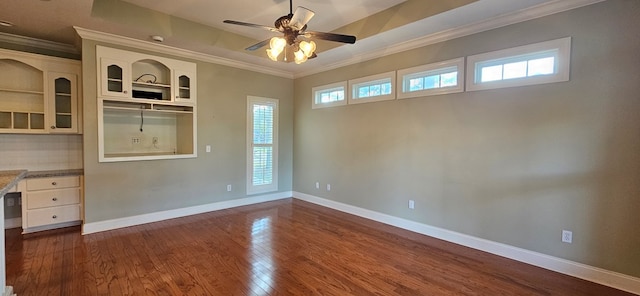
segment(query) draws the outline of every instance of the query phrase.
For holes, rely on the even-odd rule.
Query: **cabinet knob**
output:
[[[57,215],[53,215],[52,218],[55,219],[57,218]]]
[[[178,99],[181,97],[177,96],[174,98]]]
[[[57,184],[57,182],[52,182],[51,184],[54,186],[58,185]]]
[[[56,129],[56,126],[51,126],[51,129]]]
[[[53,200],[51,201],[55,201],[59,200],[55,197],[51,199]]]
[[[125,90],[122,92],[125,94],[127,94],[127,91]]]

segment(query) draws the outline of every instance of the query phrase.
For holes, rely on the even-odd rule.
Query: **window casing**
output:
[[[312,109],[329,107],[345,105],[347,104],[347,81],[341,82],[325,85],[312,88]]]
[[[467,70],[466,89],[469,91],[511,87],[568,81],[570,68],[571,37],[558,39],[476,55],[467,57]]]
[[[350,104],[363,103],[395,99],[395,71],[389,72],[351,80],[348,81],[350,91],[348,103]]]
[[[278,191],[278,100],[274,99],[248,96],[247,101],[247,188],[247,194],[255,194],[274,191]]]
[[[424,65],[401,70],[398,71],[398,80],[401,85],[398,89],[398,98],[401,99],[460,92],[464,91],[464,58],[460,58]]]

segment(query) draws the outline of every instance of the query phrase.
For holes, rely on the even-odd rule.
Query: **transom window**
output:
[[[451,60],[424,65],[401,70],[398,71],[398,79],[402,81],[402,86],[398,92],[398,98],[411,98],[432,95],[459,92],[463,92],[463,77],[462,70],[464,66],[464,58],[459,58]]]
[[[480,69],[480,82],[486,82],[510,79],[529,77],[540,75],[547,75],[555,73],[555,63],[557,52],[555,51],[549,51],[547,52],[539,53],[522,57],[516,57],[513,62],[499,60],[497,65],[491,62],[482,63],[478,65]],[[523,61],[520,59],[526,59]]]
[[[388,72],[386,73],[370,76],[352,80],[349,81],[351,92],[349,100],[349,103],[359,103],[386,100],[391,100],[395,99],[394,89],[395,81],[395,72]]]
[[[467,90],[478,90],[539,84],[565,81],[569,81],[571,37],[564,38],[476,55],[468,57],[467,72]]]
[[[314,109],[341,105],[345,105],[347,102],[346,98],[345,93],[347,87],[347,83],[345,80],[344,82],[340,82],[316,87],[312,88],[312,99],[313,97],[312,108]]]

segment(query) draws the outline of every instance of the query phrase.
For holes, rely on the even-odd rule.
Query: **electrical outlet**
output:
[[[327,184],[326,189],[328,190],[326,191],[331,191],[331,184]]]
[[[211,152],[211,145],[206,145],[205,148],[206,152],[209,153]]]
[[[321,183],[317,182],[315,184],[316,189],[319,189],[320,188],[320,184]]]
[[[408,207],[409,209],[413,209],[415,208],[415,204],[414,200],[409,200],[408,203]]]
[[[572,243],[572,231],[564,230],[562,230],[562,242],[567,243]]]
[[[230,184],[228,185],[227,186],[227,191],[230,192],[232,191],[232,185]]]
[[[140,144],[141,142],[140,138],[138,137],[132,137],[131,140],[132,144],[135,145]]]
[[[7,206],[9,207],[13,207],[15,204],[15,202],[14,198],[7,198]]]

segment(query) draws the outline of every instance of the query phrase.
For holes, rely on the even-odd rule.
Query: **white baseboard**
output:
[[[621,290],[640,295],[640,278],[635,277],[563,259],[504,244],[452,231],[366,209],[326,199],[298,192],[293,192],[293,197],[305,201],[386,224],[472,248],[561,273],[611,287]]]
[[[292,191],[263,195],[225,201],[202,205],[139,215],[114,219],[96,222],[87,223],[83,225],[82,234],[84,235],[104,231],[160,221],[219,210],[265,202],[288,198],[292,197]]]
[[[16,218],[13,218],[5,219],[5,229],[9,229],[21,227],[22,225],[22,218],[20,217]]]
[[[14,296],[17,295],[13,293],[13,287],[11,286],[6,286],[3,294],[1,295],[6,296]]]

